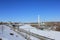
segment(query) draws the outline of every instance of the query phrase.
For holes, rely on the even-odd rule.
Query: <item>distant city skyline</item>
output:
[[[0,0],[0,21],[5,21],[9,22],[7,21],[18,22],[37,22],[38,20],[38,14],[40,16],[40,20],[41,22],[44,21],[42,22],[47,21],[60,21],[60,0]]]

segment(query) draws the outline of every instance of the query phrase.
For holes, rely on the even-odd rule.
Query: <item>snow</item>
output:
[[[23,25],[25,26],[20,26],[20,28],[25,29],[23,30],[29,31],[36,34],[49,38],[57,40],[60,40],[60,32],[56,31],[48,30],[40,30],[36,28],[29,25]],[[5,25],[0,25],[0,38],[2,38],[2,40],[26,40],[24,37],[19,34],[18,34],[12,30],[12,29]],[[30,39],[33,40],[41,40],[35,37],[30,35],[29,36],[28,34],[28,38],[30,36]],[[20,32],[26,36],[27,34],[22,32]],[[13,33],[13,35],[10,35],[10,33]]]
[[[10,28],[9,27],[4,25],[0,25],[0,38],[2,38],[4,40],[27,40],[25,38],[15,32]],[[13,33],[13,35],[10,35],[10,33]],[[3,27],[3,32],[2,30]]]
[[[37,38],[32,36],[22,32],[20,33],[24,34],[24,36],[28,37],[32,40],[41,40]]]
[[[25,29],[23,30],[29,31],[36,34],[49,38],[56,40],[60,40],[60,32],[56,31],[48,30],[40,30],[28,25],[23,25],[25,26],[20,26],[20,28]]]
[[[31,40],[41,40],[35,37],[31,36],[31,38],[30,36]]]
[[[0,37],[1,38],[3,39],[1,40],[8,40],[8,39],[1,36]]]

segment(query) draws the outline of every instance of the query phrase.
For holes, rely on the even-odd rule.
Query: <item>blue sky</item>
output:
[[[37,18],[39,14],[40,16],[40,20],[43,21],[60,21],[60,0],[0,0],[0,21],[6,21],[19,22],[37,22]]]

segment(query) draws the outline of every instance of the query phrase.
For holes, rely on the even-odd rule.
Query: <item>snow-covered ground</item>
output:
[[[20,33],[24,34],[24,36],[28,37],[32,40],[41,40],[35,37],[22,32]],[[28,38],[27,37],[27,39],[28,39]]]
[[[48,30],[40,30],[28,25],[23,25],[25,26],[20,26],[20,28],[25,29],[23,30],[29,31],[36,34],[49,38],[56,40],[60,40],[60,32],[56,31]]]
[[[4,25],[0,25],[0,40],[2,37],[2,40],[27,40],[25,38],[15,32],[10,28],[9,27]]]
[[[20,28],[25,29],[23,30],[29,31],[36,34],[49,38],[57,40],[60,40],[60,32],[56,31],[48,30],[40,30],[36,28],[29,25],[23,25],[25,26],[20,26]],[[0,25],[0,40],[2,37],[2,40],[28,40],[26,39],[22,36],[19,34],[18,34],[10,28],[9,27],[4,25]],[[26,36],[26,34],[28,38],[29,36],[31,40],[41,40],[31,35],[29,35],[23,32],[19,32]],[[11,35],[11,33],[12,33],[12,34]]]

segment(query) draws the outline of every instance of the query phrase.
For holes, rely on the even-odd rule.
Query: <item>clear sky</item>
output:
[[[37,18],[39,14],[40,16],[40,20],[43,21],[60,21],[60,0],[0,0],[0,21],[8,21],[17,22],[15,21],[20,22],[37,22]]]

